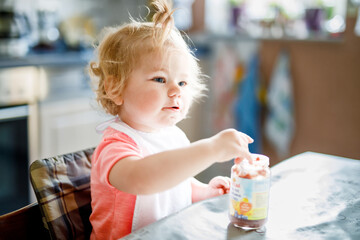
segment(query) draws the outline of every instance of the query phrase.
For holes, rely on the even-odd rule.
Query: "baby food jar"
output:
[[[235,164],[231,169],[231,183],[230,194],[229,217],[234,226],[246,229],[256,229],[261,227],[267,222],[270,184],[270,179],[269,158],[266,156],[258,154],[252,154],[253,158],[253,164],[250,164],[246,158],[238,164]]]

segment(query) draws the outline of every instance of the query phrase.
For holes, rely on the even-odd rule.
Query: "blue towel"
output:
[[[255,54],[250,60],[247,67],[243,80],[239,82],[237,98],[236,98],[234,106],[235,118],[235,125],[236,129],[240,131],[245,133],[254,139],[254,143],[250,144],[249,147],[250,152],[259,153],[261,152],[261,128],[260,109],[261,105],[258,97],[259,87],[259,66],[258,54]]]

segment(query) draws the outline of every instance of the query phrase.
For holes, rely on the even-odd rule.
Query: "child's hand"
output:
[[[217,177],[212,178],[208,184],[207,191],[208,198],[209,198],[225,194],[229,193],[230,189],[230,183],[231,185],[230,178],[221,176],[217,176]]]
[[[227,161],[231,159],[238,158],[241,160],[247,158],[252,163],[252,157],[250,153],[248,148],[248,144],[252,143],[254,140],[247,135],[234,129],[227,129],[217,134],[212,138],[214,145],[215,150],[220,156],[219,162]]]

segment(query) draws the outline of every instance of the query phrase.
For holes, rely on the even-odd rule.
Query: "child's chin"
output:
[[[168,127],[176,125],[178,123],[184,119],[185,118],[174,117],[170,117],[172,118],[167,119],[167,121],[163,123],[164,127]]]

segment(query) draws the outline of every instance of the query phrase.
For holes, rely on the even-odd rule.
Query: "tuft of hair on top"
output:
[[[155,42],[156,45],[163,45],[166,40],[168,36],[174,28],[175,25],[174,22],[173,14],[175,10],[172,9],[172,2],[167,0],[154,0],[150,3],[153,9],[152,23],[154,24],[154,34],[153,38]]]

